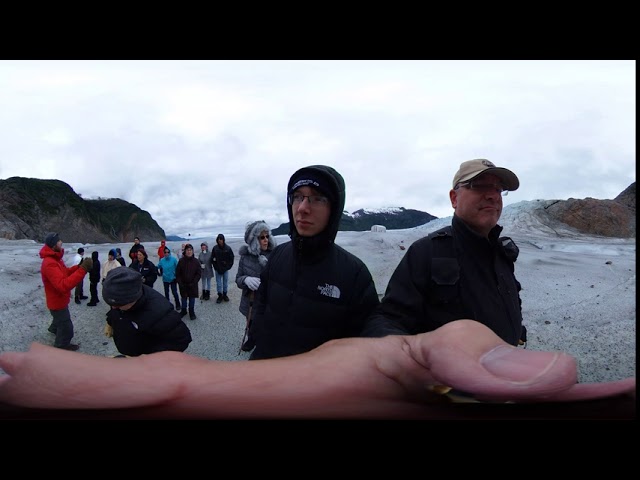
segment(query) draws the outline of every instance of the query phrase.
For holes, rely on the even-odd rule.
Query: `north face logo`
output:
[[[341,294],[340,290],[337,286],[326,284],[324,285],[326,286],[317,286],[318,290],[320,290],[320,294],[326,296],[334,298],[340,298],[340,294]]]

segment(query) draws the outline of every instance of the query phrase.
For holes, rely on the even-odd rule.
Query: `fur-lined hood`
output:
[[[271,232],[269,225],[265,221],[261,220],[248,223],[245,230],[244,238],[246,245],[241,246],[239,250],[239,254],[249,254],[259,256],[261,253],[258,237],[261,232],[264,231],[268,232],[269,236],[267,250],[272,250],[276,247],[277,243]]]

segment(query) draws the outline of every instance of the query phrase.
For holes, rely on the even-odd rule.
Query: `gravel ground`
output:
[[[1,272],[4,277],[9,277],[9,286],[14,288],[4,288],[0,297],[3,307],[0,317],[2,332],[0,339],[0,351],[25,351],[31,342],[53,344],[54,335],[47,331],[51,317],[44,301],[44,291],[39,273],[40,261],[38,257],[26,265],[18,267],[14,271],[5,266]],[[247,360],[250,353],[238,352],[247,322],[238,309],[241,291],[235,283],[238,259],[237,257],[229,276],[228,302],[215,303],[215,277],[212,281],[212,300],[206,301],[197,300],[195,308],[197,320],[190,320],[188,316],[184,317],[185,323],[189,326],[193,339],[185,353],[210,359],[223,360]],[[105,316],[110,307],[102,300],[100,284],[97,291],[101,300],[95,307],[86,306],[89,300],[83,300],[81,304],[70,302],[69,307],[74,326],[74,337],[72,342],[80,345],[80,351],[89,354],[109,356],[118,354],[112,339],[104,336]],[[130,248],[129,243],[88,247],[87,251],[99,250],[101,261],[110,248],[118,246],[125,252]],[[39,251],[40,246],[26,241],[13,241],[16,250],[23,256],[26,247],[30,253]],[[164,294],[163,282],[159,278],[153,288]],[[89,296],[88,275],[84,281],[84,294]],[[156,251],[160,242],[154,242],[154,247],[148,246],[149,251]],[[75,252],[75,245],[62,245],[67,250]],[[240,242],[229,243],[237,253]],[[151,253],[150,260],[156,264],[159,258]],[[174,244],[168,242],[173,251]],[[25,282],[25,275],[31,281]]]

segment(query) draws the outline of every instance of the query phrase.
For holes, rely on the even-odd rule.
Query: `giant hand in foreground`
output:
[[[253,361],[212,361],[176,352],[164,352],[124,359],[116,359],[71,352],[34,343],[28,352],[8,352],[0,355],[0,366],[7,374],[0,377],[0,402],[10,405],[50,409],[111,409],[136,408],[135,416],[167,418],[434,418],[433,402],[441,398],[435,385],[446,385],[472,394],[479,400],[501,402],[557,402],[598,399],[626,393],[635,396],[635,378],[596,384],[576,384],[577,371],[575,358],[563,353],[517,349],[506,344],[484,325],[470,320],[459,320],[448,324],[433,332],[412,336],[390,336],[382,338],[356,338],[331,341],[305,354],[277,359]]]

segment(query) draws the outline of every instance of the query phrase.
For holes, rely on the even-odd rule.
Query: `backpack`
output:
[[[460,275],[460,267],[455,252],[452,233],[452,227],[448,225],[427,235],[431,241],[432,249],[431,272],[429,294],[429,300],[434,303],[438,303],[450,305],[459,305],[461,301],[458,292],[458,287]],[[519,249],[511,237],[503,236],[498,239],[505,257],[509,262],[512,274],[514,272],[514,264],[519,254]],[[519,345],[526,345],[527,337],[527,328],[523,324]],[[516,280],[519,291],[521,287],[520,283]]]

